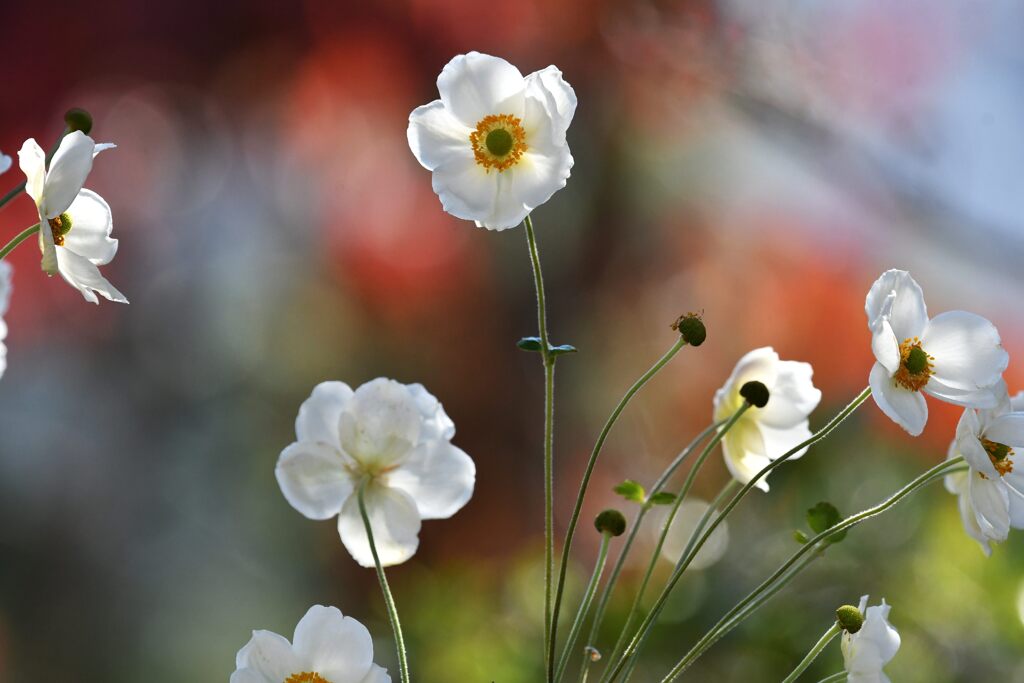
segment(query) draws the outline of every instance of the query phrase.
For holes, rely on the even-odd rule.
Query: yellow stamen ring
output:
[[[899,345],[900,357],[899,367],[893,377],[896,384],[910,391],[920,391],[928,382],[934,371],[934,357],[929,355],[922,349],[920,339],[916,337],[906,339]]]
[[[283,683],[331,683],[315,672],[302,672],[290,675]]]
[[[469,136],[472,146],[476,163],[484,167],[488,173],[493,168],[501,172],[516,164],[527,150],[526,135],[519,118],[508,114],[486,116],[478,122],[476,128]]]

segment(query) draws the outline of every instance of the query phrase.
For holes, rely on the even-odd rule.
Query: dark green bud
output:
[[[765,385],[758,381],[751,381],[744,384],[739,391],[740,395],[751,405],[758,408],[762,408],[766,406],[770,397],[769,391]]]
[[[72,108],[65,113],[64,118],[66,124],[69,132],[80,131],[88,135],[93,127],[93,120],[90,114],[86,110],[79,108]]]
[[[626,528],[626,520],[622,513],[614,509],[606,509],[597,515],[594,523],[597,530],[601,533],[607,533],[614,537],[623,534]]]
[[[673,330],[677,330],[689,346],[699,346],[706,340],[706,328],[700,315],[696,313],[689,313],[677,319],[671,326]]]
[[[851,634],[857,633],[861,628],[864,622],[864,617],[857,607],[850,605],[843,605],[836,610],[837,619],[841,627],[847,632]]]

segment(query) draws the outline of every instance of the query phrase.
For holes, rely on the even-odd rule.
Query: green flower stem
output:
[[[689,471],[682,487],[674,502],[673,506],[664,523],[653,553],[613,651],[609,662],[619,661],[619,666],[606,672],[611,678],[602,677],[602,681],[610,681],[622,671],[623,658],[635,651],[636,640],[641,635],[638,631],[627,653],[623,651],[633,620],[639,613],[646,590],[657,564],[667,533],[682,502],[690,490],[699,470],[714,449],[726,434],[751,406],[747,401],[728,419],[708,442]],[[644,623],[643,630],[648,626]]]
[[[702,535],[690,555],[694,557],[717,527],[761,479],[805,448],[825,438],[870,396],[872,390],[868,386],[856,398],[827,423],[824,427],[807,439],[774,460],[757,473],[726,506],[722,512]],[[614,681],[623,668],[626,660],[632,656],[643,632],[658,618],[670,593],[693,558],[689,559],[678,567],[668,582],[631,642],[611,672],[608,682]]]
[[[24,230],[8,242],[0,251],[0,260],[3,260],[7,256],[19,245],[27,239],[38,232],[41,224],[37,223]]]
[[[611,535],[605,531],[602,536],[598,555],[593,573],[585,591],[584,596],[576,615],[563,650],[556,672],[556,681],[561,681],[564,674],[579,634],[595,595],[606,564]]]
[[[627,536],[626,541],[620,553],[598,602],[587,643],[592,647],[595,646],[606,609],[637,534],[647,513],[651,507],[651,503],[645,502],[640,508]],[[723,421],[708,426],[681,451],[654,483],[648,495],[648,500],[663,489],[669,479],[701,442],[725,422]],[[594,661],[585,653],[580,682],[586,681],[587,670]]]
[[[375,543],[371,523],[366,509],[364,497],[367,481],[363,481],[358,490],[358,503],[361,516],[365,527],[377,574],[385,602],[390,623],[394,634],[401,675],[401,683],[409,683],[410,678],[405,645],[399,617],[394,601]]]
[[[845,682],[848,677],[848,673],[845,671],[840,671],[828,676],[825,678],[820,680],[818,683],[836,683]]]
[[[563,546],[551,620],[550,660],[553,660],[556,645],[558,620],[570,553],[575,531],[582,509],[586,492],[596,463],[607,437],[620,415],[631,400],[649,380],[653,378],[687,343],[681,334],[667,352],[643,374],[626,392],[605,423],[596,441],[585,470],[566,534],[566,538]]]
[[[881,503],[849,517],[812,538],[795,553],[774,573],[724,616],[680,661],[664,679],[662,683],[667,683],[673,680],[687,668],[716,640],[741,621],[735,618],[744,608],[758,598],[759,594],[769,589],[784,576],[805,555],[832,536],[847,530],[870,518],[880,515],[917,490],[938,479],[958,470],[963,458],[959,457],[939,464],[923,473]]]
[[[782,683],[794,683],[798,678],[813,662],[822,651],[843,629],[836,621],[821,637],[818,642],[814,645],[805,657],[789,675],[784,679]]]
[[[545,537],[545,602],[544,631],[545,665],[548,683],[554,682],[554,644],[552,610],[552,594],[554,567],[553,482],[553,422],[554,400],[554,371],[556,356],[551,354],[547,328],[545,292],[538,248],[531,217],[527,215],[524,222],[534,279],[537,301],[539,335],[545,380],[544,431],[544,455]]]
[[[723,501],[739,487],[739,483],[734,479],[730,478],[723,486],[704,512],[690,536],[687,543],[674,568],[673,573],[679,570],[679,567],[684,565],[689,566],[695,554],[694,549],[697,540],[709,522],[712,515],[721,505]],[[635,651],[628,664],[622,680],[628,680],[639,659],[639,653],[653,629],[653,622],[642,635]]]

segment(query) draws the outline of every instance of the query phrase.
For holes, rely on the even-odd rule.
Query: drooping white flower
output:
[[[0,377],[2,377],[6,369],[7,364],[6,359],[6,347],[4,343],[7,333],[7,326],[3,318],[7,311],[12,289],[12,268],[6,261],[0,261]]]
[[[841,640],[841,649],[843,654],[848,683],[889,683],[890,680],[883,671],[883,667],[892,660],[900,646],[900,636],[888,620],[890,608],[883,599],[881,605],[867,607],[868,595],[860,598],[859,611],[866,616],[860,629],[857,633],[844,632]]]
[[[275,474],[287,502],[308,518],[322,520],[338,515],[338,529],[343,544],[361,566],[372,567],[374,563],[358,504],[357,489],[366,481],[365,501],[379,555],[383,565],[400,564],[416,553],[421,520],[448,518],[464,506],[472,496],[475,480],[475,465],[468,455],[450,443],[456,428],[437,399],[420,384],[405,385],[393,380],[378,377],[353,391],[343,382],[323,382],[301,406],[296,422],[297,441],[281,452]]]
[[[771,393],[768,403],[764,408],[752,407],[746,411],[724,436],[721,443],[727,467],[734,478],[742,484],[748,483],[763,468],[810,436],[808,415],[817,407],[822,393],[812,383],[813,368],[807,363],[781,360],[772,347],[763,347],[749,352],[740,359],[726,383],[715,393],[713,418],[716,422],[730,418],[746,401],[740,394],[741,386],[754,380],[763,383]],[[755,485],[765,492],[769,490],[765,476]],[[791,458],[799,458],[806,452],[806,447]]]
[[[962,522],[968,535],[978,541],[986,555],[991,555],[991,543],[1006,540],[1010,528],[1024,528],[1024,464],[1015,469],[1017,453],[1024,451],[1024,391],[1010,398],[1001,382],[1002,396],[994,409],[966,409],[958,423],[956,435],[949,449],[948,458],[964,457],[970,469],[945,476],[945,485],[948,491],[957,495]]]
[[[391,679],[386,670],[373,663],[373,642],[367,629],[355,619],[343,616],[337,608],[314,605],[297,624],[292,642],[272,631],[254,630],[250,640],[236,655],[236,669],[230,677],[230,683],[390,683]]]
[[[980,316],[962,311],[949,311],[929,320],[921,288],[906,271],[889,270],[874,283],[866,298],[865,310],[872,335],[872,349],[877,360],[870,373],[869,382],[875,402],[883,412],[912,435],[920,435],[927,421],[928,411],[923,392],[950,403],[979,408],[994,408],[998,399],[996,388],[1008,363],[1008,355],[1002,346],[998,332],[992,323]]]
[[[694,498],[688,498],[681,503],[665,538],[661,551],[661,557],[675,565],[680,559],[693,534],[709,507],[707,502]],[[689,569],[700,570],[714,565],[726,552],[729,542],[728,522],[722,521],[715,529],[690,563]],[[655,523],[651,528],[655,540],[659,537],[671,506],[658,506],[654,508],[655,516]],[[716,517],[712,512],[702,530],[706,530]]]
[[[476,222],[477,226],[500,231],[518,225],[535,208],[546,202],[555,192],[565,186],[573,161],[565,137],[578,103],[574,91],[554,65],[524,77],[517,68],[503,59],[475,52],[454,57],[443,69],[437,81],[440,98],[411,112],[407,134],[410,147],[420,164],[433,173],[432,185],[448,214]]]
[[[101,275],[98,266],[108,264],[117,252],[118,240],[111,239],[112,219],[109,205],[97,194],[82,187],[92,167],[94,157],[102,151],[116,146],[109,143],[97,144],[81,131],[75,131],[63,137],[47,169],[43,151],[33,138],[26,140],[19,152],[20,167],[27,177],[26,192],[36,203],[40,221],[39,240],[42,257],[41,267],[49,276],[58,273],[88,301],[98,303],[97,293],[112,301],[127,303],[127,298]]]

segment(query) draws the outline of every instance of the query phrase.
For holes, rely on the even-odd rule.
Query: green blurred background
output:
[[[225,681],[252,628],[288,634],[311,603],[333,604],[365,623],[376,637],[377,661],[396,672],[390,632],[374,576],[346,555],[332,522],[309,522],[286,504],[272,475],[277,454],[292,440],[297,407],[318,381],[336,378],[355,385],[380,375],[423,383],[443,402],[478,469],[477,494],[456,518],[424,524],[419,554],[389,574],[406,629],[415,679],[430,683],[540,681],[542,584],[541,372],[536,357],[515,350],[515,339],[536,332],[533,293],[523,231],[489,233],[445,215],[404,139],[408,112],[436,97],[435,76],[453,55],[473,49],[504,56],[526,73],[556,63],[580,97],[569,140],[576,162],[569,185],[534,214],[549,290],[553,339],[581,349],[558,364],[556,523],[564,530],[584,462],[598,429],[627,386],[675,340],[668,324],[686,310],[703,310],[710,334],[704,347],[685,350],[631,405],[611,436],[586,504],[585,520],[615,501],[610,487],[627,476],[647,484],[710,418],[712,394],[748,349],[772,344],[784,358],[811,361],[825,398],[811,423],[818,426],[864,387],[872,360],[862,306],[870,282],[886,267],[909,268],[923,286],[933,313],[964,307],[994,320],[1013,359],[1022,354],[1024,105],[1024,8],[1012,1],[846,0],[679,0],[674,2],[409,0],[360,1],[6,4],[0,149],[12,155],[29,135],[49,145],[70,105],[93,111],[96,139],[120,145],[100,158],[88,184],[110,201],[122,250],[104,273],[133,303],[86,306],[75,291],[40,274],[32,246],[17,250],[7,373],[0,382],[0,681]],[[835,607],[867,593],[888,599],[904,645],[888,670],[894,681],[1024,681],[1024,547],[1017,532],[987,560],[961,529],[954,498],[937,485],[852,533],[758,614],[707,653],[684,681],[781,680],[829,624]],[[959,411],[934,403],[926,434],[911,440],[868,403],[831,439],[772,476],[772,493],[750,497],[730,520],[731,545],[719,563],[684,578],[633,680],[658,680],[708,626],[795,549],[792,533],[812,504],[829,499],[846,514],[875,503],[944,456]],[[585,522],[575,548],[569,614],[596,555],[597,536]],[[32,203],[23,196],[0,213],[4,238],[34,221]],[[698,481],[698,494],[709,499],[726,479],[717,457]],[[835,643],[805,676],[810,682],[842,668]],[[613,604],[620,617],[639,576],[633,566]],[[1024,387],[1022,368],[1014,359],[1006,376],[1012,392]],[[16,167],[0,178],[2,189],[21,181]]]

